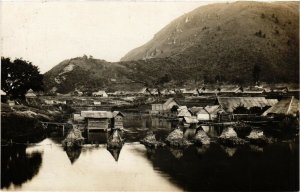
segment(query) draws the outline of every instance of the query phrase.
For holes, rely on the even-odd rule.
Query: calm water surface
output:
[[[209,146],[197,147],[193,146],[185,149],[179,149],[166,147],[155,149],[148,149],[137,142],[149,129],[153,130],[159,139],[165,138],[175,125],[171,122],[158,119],[140,118],[132,119],[125,122],[125,134],[126,143],[121,150],[108,151],[105,144],[84,146],[81,150],[64,151],[59,143],[61,138],[47,138],[36,146],[7,148],[2,147],[1,166],[1,190],[116,190],[139,191],[143,190],[162,191],[209,190],[297,190],[299,182],[299,149],[298,142],[292,141],[279,142],[262,147],[247,145],[231,148],[213,143]],[[89,137],[89,143],[103,142],[103,133],[92,133]],[[207,128],[207,132],[213,137],[221,133],[219,129]]]

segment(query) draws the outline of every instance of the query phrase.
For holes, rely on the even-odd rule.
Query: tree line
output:
[[[18,58],[14,60],[5,57],[1,57],[1,88],[7,95],[11,99],[24,99],[26,92],[30,89],[37,91],[43,91],[44,89],[43,80],[43,76],[40,72],[38,67],[34,65],[30,62],[22,59],[23,58]]]

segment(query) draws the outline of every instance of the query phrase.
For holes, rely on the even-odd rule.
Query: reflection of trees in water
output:
[[[257,152],[262,153],[264,149],[262,149],[264,148],[256,145],[249,144],[251,145],[249,145],[250,149],[254,152]]]
[[[32,179],[38,172],[40,168],[42,161],[42,154],[39,152],[35,152],[28,154],[27,155],[25,151],[26,147],[1,147],[1,188],[5,188],[11,186],[9,185],[13,184],[17,186],[20,186],[25,182]]]
[[[297,147],[298,152],[291,153],[290,149],[286,143],[286,147],[282,146],[285,144],[274,146],[269,146],[261,153],[254,152],[247,146],[240,146],[233,156],[229,157],[227,153],[217,144],[211,144],[204,154],[199,155],[197,148],[192,146],[182,151],[182,155],[179,159],[173,155],[168,147],[153,149],[147,152],[147,158],[152,162],[154,169],[164,173],[170,176],[170,181],[180,186],[185,190],[191,191],[210,190],[286,190],[296,190],[298,185],[299,151],[299,147]]]
[[[81,148],[68,148],[65,150],[67,155],[70,160],[71,164],[73,164],[79,157],[81,153]]]
[[[176,159],[180,159],[183,155],[183,149],[177,148],[173,148],[171,147],[169,148],[171,153]]]

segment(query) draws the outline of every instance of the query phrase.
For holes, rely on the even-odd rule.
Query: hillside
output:
[[[85,56],[64,60],[53,68],[44,75],[44,82],[46,90],[47,91],[62,93],[68,93],[73,91],[77,89],[82,91],[87,90],[95,90],[106,88],[118,88],[120,82],[126,82],[126,77],[120,75],[119,71],[124,71],[124,67],[116,63],[110,63],[103,60],[96,59],[90,57],[90,58]]]
[[[189,13],[184,15],[173,21],[156,34],[153,39],[144,45],[131,51],[122,58],[121,61],[142,60],[148,59],[150,63],[152,58],[167,58],[177,65],[177,67],[184,67],[188,69],[181,69],[188,73],[193,72],[193,76],[197,76],[198,79],[205,79],[211,81],[219,80],[222,81],[248,82],[253,81],[253,72],[255,64],[258,72],[259,79],[263,81],[272,82],[280,81],[285,82],[298,82],[299,68],[299,59],[298,55],[299,45],[299,11],[298,3],[292,2],[277,2],[273,3],[253,2],[236,2],[234,3],[227,3],[213,4],[200,7]]]
[[[50,90],[61,93],[68,93],[75,90],[94,90],[105,89],[110,91],[119,90],[136,90],[142,87],[164,87],[173,88],[177,86],[200,86],[204,83],[247,84],[252,84],[258,81],[269,83],[298,83],[299,71],[299,4],[294,2],[277,2],[273,3],[257,2],[236,2],[232,3],[219,3],[200,7],[174,20],[155,35],[153,39],[144,45],[133,50],[123,57],[120,62],[112,63],[93,58],[81,57],[65,60],[46,73],[44,82],[46,86],[46,91]]]

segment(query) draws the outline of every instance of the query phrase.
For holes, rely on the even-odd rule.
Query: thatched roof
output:
[[[188,110],[194,115],[196,115],[199,111],[203,110],[203,107],[193,107]]]
[[[261,115],[263,116],[267,116],[269,114],[277,114],[292,115],[296,115],[299,110],[299,100],[295,98],[294,99],[294,95],[293,97],[280,100],[279,102],[267,110]]]
[[[204,109],[210,114],[216,113],[220,111],[221,109],[219,105],[215,105],[211,106],[206,106]]]
[[[117,117],[115,116],[120,115],[124,117],[125,116],[122,112],[118,111],[113,111],[112,115],[114,116],[112,117]]]
[[[25,97],[36,97],[36,95],[32,89],[29,89],[25,95]]]
[[[273,106],[279,101],[276,99],[267,99],[264,97],[218,97],[218,101],[220,105],[225,111],[229,112],[233,112],[235,108],[236,108],[239,106],[243,106],[248,109],[252,107],[260,107],[262,108],[268,106]]]
[[[191,117],[191,112],[189,110],[184,108],[185,109],[178,110],[179,112],[177,116],[180,117]]]
[[[178,106],[178,102],[173,98],[170,98],[162,105],[167,106],[172,102],[175,102]]]

